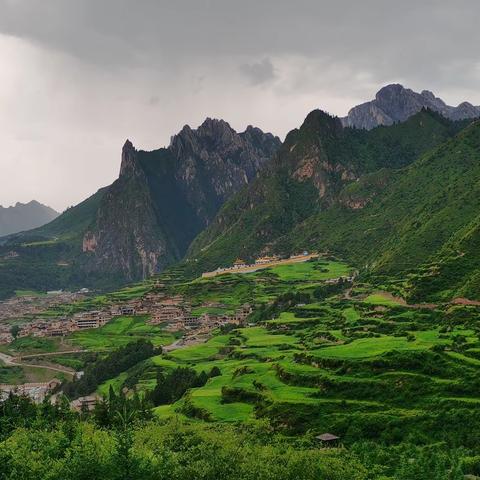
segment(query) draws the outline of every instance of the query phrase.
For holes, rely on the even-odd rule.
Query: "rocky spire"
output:
[[[130,174],[134,171],[136,162],[136,156],[137,152],[135,148],[128,138],[123,146],[121,158],[120,176]]]

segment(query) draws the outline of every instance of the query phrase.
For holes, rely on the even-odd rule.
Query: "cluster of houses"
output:
[[[325,284],[332,285],[336,285],[342,282],[353,282],[355,278],[355,274],[351,274],[353,275],[347,275],[329,279],[325,280]]]
[[[7,344],[13,341],[13,337],[11,333],[11,325],[7,324],[4,324],[0,323],[0,344]]]
[[[24,295],[11,298],[0,303],[0,344],[5,344],[13,341],[11,321],[22,322],[22,326],[18,336],[25,336],[32,335],[43,336],[59,334],[59,331],[64,329],[63,319],[53,322],[48,322],[39,316],[47,310],[62,304],[66,304],[81,300],[85,298],[85,294],[89,292],[85,288],[78,292],[51,291],[44,295]]]
[[[215,312],[225,312],[229,309],[224,305],[213,307],[208,304],[201,306],[204,313],[195,315],[190,307],[181,296],[168,297],[162,293],[150,293],[124,304],[107,306],[102,309],[76,313],[71,316],[58,317],[53,320],[47,320],[39,315],[44,311],[60,304],[69,303],[84,299],[87,290],[83,289],[75,293],[59,291],[53,291],[41,296],[23,296],[10,299],[0,304],[0,344],[10,343],[13,339],[11,325],[1,320],[7,319],[20,319],[25,320],[15,336],[22,337],[30,336],[41,337],[50,337],[65,336],[76,331],[102,327],[115,316],[124,315],[151,315],[150,324],[161,324],[169,331],[195,331],[201,334],[228,323],[241,324],[252,311],[251,305],[244,305],[232,313],[211,313]],[[276,256],[264,256],[256,259],[252,265],[238,258],[231,267],[218,269],[213,272],[206,272],[201,276],[208,277],[230,272],[245,273],[272,266],[308,261],[319,256],[306,251],[283,259]]]
[[[0,401],[5,400],[12,393],[23,396],[27,396],[37,403],[41,403],[47,396],[52,394],[52,392],[60,386],[61,382],[57,379],[53,379],[46,383],[28,383],[17,385],[0,384]]]
[[[61,384],[60,380],[54,378],[48,382],[42,383],[27,383],[19,385],[0,384],[0,402],[6,400],[10,394],[21,396],[25,396],[29,398],[34,402],[38,404],[43,402],[48,397],[52,403],[58,402],[58,397],[63,393],[55,393],[55,392]],[[99,396],[95,394],[92,395],[80,397],[70,402],[70,405],[72,409],[78,412],[92,411],[100,400]]]
[[[1,257],[4,260],[8,260],[13,259],[19,257],[19,256],[18,252],[14,251],[9,251]]]
[[[132,300],[128,303],[107,306],[102,309],[80,312],[67,316],[60,317],[50,320],[40,317],[31,319],[22,324],[16,334],[18,338],[31,336],[36,337],[63,337],[79,330],[100,328],[113,318],[117,316],[147,315],[151,316],[150,323],[156,325],[162,324],[168,331],[190,331],[195,330],[199,333],[207,333],[214,328],[230,323],[240,324],[252,311],[251,305],[244,305],[231,314],[219,313],[204,313],[200,315],[194,315],[190,305],[180,296],[169,297],[161,293],[149,293],[138,299]],[[9,323],[0,323],[0,343],[10,343],[13,339]],[[201,306],[206,311],[227,309],[226,305],[206,304]]]
[[[266,268],[279,265],[303,262],[310,260],[310,259],[319,257],[317,253],[309,253],[307,250],[299,254],[292,255],[287,258],[281,258],[278,256],[265,256],[257,258],[253,263],[249,264],[245,261],[243,259],[237,258],[231,267],[220,267],[213,271],[209,272],[204,272],[202,275],[203,278],[208,278],[227,273],[247,273]]]
[[[30,336],[37,337],[61,337],[77,331],[86,329],[99,328],[103,326],[115,316],[124,315],[132,315],[136,313],[135,308],[128,306],[115,307],[103,310],[95,310],[77,313],[70,317],[65,316],[56,318],[53,320],[46,320],[43,318],[38,318],[26,323],[22,324],[20,330],[17,335],[18,338]],[[8,343],[13,340],[11,333],[11,327],[0,324],[0,343]],[[4,334],[2,336],[2,328]]]
[[[210,303],[201,306],[207,311],[199,315],[192,314],[191,307],[188,305],[179,301],[173,303],[170,298],[169,301],[160,303],[151,320],[151,324],[164,324],[167,331],[184,331],[195,330],[197,334],[206,333],[215,328],[228,324],[242,324],[248,316],[253,310],[250,304],[244,304],[234,312],[230,314],[226,313],[212,313],[212,310],[223,310],[227,308],[225,305]]]
[[[72,303],[84,299],[86,289],[82,289],[82,291],[76,292],[51,291],[44,295],[24,295],[13,297],[4,301],[0,302],[0,321],[15,318],[21,318],[28,315],[36,315],[58,305]]]

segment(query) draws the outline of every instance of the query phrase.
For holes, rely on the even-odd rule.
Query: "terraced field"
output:
[[[83,331],[75,332],[69,339],[73,344],[83,348],[95,351],[107,350],[125,345],[140,338],[149,339],[155,346],[164,345],[171,343],[175,340],[175,336],[164,332],[160,327],[148,324],[148,316],[120,316],[115,318],[102,327],[97,329],[88,329]]]
[[[166,372],[179,367],[187,367],[207,372],[215,366],[220,369],[221,375],[209,379],[204,386],[191,389],[174,404],[155,407],[157,416],[184,415],[222,422],[248,421],[257,418],[267,418],[275,425],[300,431],[311,429],[332,431],[347,439],[378,437],[387,438],[394,434],[401,436],[414,425],[424,425],[432,421],[432,409],[464,409],[464,415],[473,415],[480,399],[477,377],[480,372],[479,309],[475,307],[444,308],[439,310],[413,309],[365,284],[348,299],[343,290],[319,300],[312,289],[309,301],[289,304],[263,318],[252,316],[255,325],[217,334],[206,343],[173,351],[151,359],[138,383],[138,389],[145,391],[155,386],[155,372],[161,369]],[[246,292],[251,295],[250,302],[261,305],[266,299],[303,291],[320,280],[310,273],[318,271],[314,265],[305,264],[300,266],[282,267],[282,281],[275,271],[245,275],[241,279],[227,278],[211,280],[217,301],[230,305],[244,301]],[[194,298],[205,298],[202,293],[209,291],[209,285],[197,281],[181,287],[185,292],[192,291]],[[350,271],[347,266],[332,265],[330,272],[345,275]],[[121,386],[121,378],[115,380],[115,385]],[[251,276],[257,281],[250,285]]]
[[[164,376],[181,368],[208,373],[217,366],[218,374],[207,377],[202,385],[191,388],[172,403],[154,407],[158,417],[178,416],[218,422],[243,422],[266,418],[274,426],[289,432],[328,431],[339,435],[347,442],[370,438],[387,442],[401,441],[409,435],[421,436],[427,428],[430,437],[442,441],[445,429],[454,430],[457,420],[474,424],[480,399],[480,307],[462,305],[433,308],[410,308],[400,299],[369,283],[325,283],[329,279],[350,275],[352,269],[338,261],[323,261],[293,265],[242,275],[227,275],[177,284],[173,290],[188,299],[194,309],[201,309],[205,302],[211,302],[216,312],[232,312],[244,303],[255,305],[254,311],[243,328],[217,330],[208,341],[154,356],[100,385],[97,391],[105,396],[111,387],[118,391],[127,385],[144,394],[155,388],[160,371]],[[149,339],[156,345],[164,345],[174,340],[174,336],[148,324],[145,317],[119,317],[100,329],[76,333],[73,342],[94,352],[122,345],[139,338]]]

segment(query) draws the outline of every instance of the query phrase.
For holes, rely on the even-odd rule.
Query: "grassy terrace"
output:
[[[148,325],[148,316],[135,316],[133,317],[122,316],[116,317],[104,326],[97,329],[88,329],[83,331],[75,332],[71,337],[71,342],[76,345],[83,348],[96,351],[101,350],[107,350],[121,346],[140,338],[150,339],[155,346],[171,344],[175,339],[174,335],[163,331],[160,326]]]
[[[480,372],[480,345],[477,321],[480,317],[480,310],[470,309],[472,315],[460,321],[451,317],[451,312],[408,308],[392,296],[365,285],[354,294],[360,294],[362,299],[345,299],[342,291],[324,300],[313,299],[305,305],[294,305],[270,318],[262,320],[255,326],[237,329],[227,334],[219,334],[206,343],[175,351],[152,360],[153,367],[169,371],[179,366],[189,366],[198,371],[209,371],[214,365],[220,369],[221,375],[209,380],[205,386],[193,389],[175,404],[157,407],[155,413],[160,416],[184,413],[187,404],[193,406],[211,420],[227,422],[243,421],[265,416],[275,423],[301,430],[312,428],[336,432],[351,439],[370,425],[404,425],[411,421],[421,422],[434,406],[475,408],[480,400],[480,394],[470,381]],[[280,267],[239,277],[226,276],[221,279],[201,280],[182,285],[183,292],[200,302],[209,299],[228,305],[240,305],[249,294],[252,304],[289,292],[312,291],[326,279],[348,274],[349,267],[335,262],[320,266],[310,262],[305,264]],[[139,383],[140,388],[152,388],[155,384],[153,372],[148,368]]]
[[[409,308],[380,288],[366,284],[354,287],[349,296],[345,296],[345,286],[324,295],[325,280],[348,274],[352,270],[340,262],[319,261],[280,267],[244,275],[227,275],[177,284],[173,291],[183,294],[198,310],[205,302],[212,302],[216,312],[230,312],[247,302],[256,305],[256,312],[262,311],[261,306],[283,295],[301,293],[302,301],[285,304],[262,317],[255,313],[249,321],[255,325],[224,332],[217,332],[206,342],[179,349],[153,357],[101,385],[97,390],[105,395],[111,386],[118,391],[133,378],[139,392],[154,389],[158,371],[169,372],[179,367],[194,368],[198,373],[218,367],[221,375],[209,379],[204,386],[191,389],[174,404],[155,407],[155,414],[161,417],[176,415],[194,417],[222,422],[248,421],[267,417],[273,424],[290,431],[330,431],[349,439],[377,437],[388,439],[394,430],[400,437],[409,425],[422,425],[437,410],[462,408],[465,416],[476,414],[480,398],[477,379],[480,372],[480,308],[457,306],[434,310]],[[146,317],[117,317],[101,329],[76,333],[70,340],[74,345],[94,351],[101,351],[123,345],[138,338],[148,338],[157,346],[175,341],[174,336],[148,324]]]
[[[329,358],[339,358],[352,359],[378,356],[391,351],[416,350],[426,350],[437,344],[447,344],[449,341],[438,339],[438,331],[415,332],[414,337],[410,342],[406,337],[383,336],[359,339],[353,341],[342,345],[337,345],[316,350],[314,354],[320,357]]]

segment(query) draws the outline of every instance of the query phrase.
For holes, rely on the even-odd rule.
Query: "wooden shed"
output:
[[[325,446],[335,446],[337,445],[340,438],[340,437],[330,433],[325,433],[314,437],[318,440]]]

